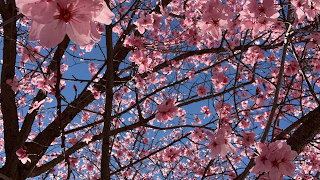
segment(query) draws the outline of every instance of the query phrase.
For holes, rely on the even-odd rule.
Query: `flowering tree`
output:
[[[286,0],[225,0],[165,0],[159,1],[117,0],[0,0],[2,55],[1,71],[0,156],[0,179],[104,179],[273,179],[307,179],[320,178],[320,122],[319,95],[320,47],[319,18],[320,1]]]

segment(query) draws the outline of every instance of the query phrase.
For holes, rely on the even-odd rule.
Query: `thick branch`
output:
[[[287,139],[287,143],[291,146],[291,149],[295,151],[299,154],[307,144],[309,144],[318,133],[320,133],[320,106],[318,107],[308,114],[307,120]]]
[[[109,165],[110,161],[110,153],[109,155],[110,149],[110,142],[109,144],[112,118],[112,114],[113,92],[113,88],[114,84],[113,83],[114,79],[113,62],[113,54],[112,33],[112,27],[110,26],[106,26],[107,46],[107,62],[106,83],[106,99],[105,108],[104,121],[103,134],[102,149],[101,170],[101,179],[105,180],[109,180],[110,178],[110,169]]]
[[[18,121],[17,110],[15,102],[15,93],[9,84],[7,84],[7,80],[14,78],[15,73],[16,51],[16,44],[17,34],[16,25],[15,21],[14,21],[4,26],[4,36],[3,59],[3,63],[1,73],[1,110],[3,115],[4,127],[5,155],[6,153],[6,163],[4,167],[1,172],[9,177],[13,178],[17,178],[18,174],[16,171],[17,166],[19,161],[15,153],[18,149],[16,140],[19,139],[19,130]],[[6,6],[3,0],[0,0],[0,11],[2,14],[3,20],[6,21],[17,14],[14,1],[5,1],[7,2]]]

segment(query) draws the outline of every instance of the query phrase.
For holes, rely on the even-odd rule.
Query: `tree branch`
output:
[[[109,25],[110,26],[106,26],[106,33],[107,41],[106,39],[107,51],[107,59],[106,82],[105,87],[106,85],[106,98],[105,107],[104,120],[103,135],[102,148],[101,169],[101,179],[105,180],[109,180],[110,178],[110,165],[109,167],[110,159],[110,134],[112,118],[112,108],[113,98],[114,74],[113,65],[114,63],[113,56],[112,31],[112,27]]]
[[[1,73],[1,110],[3,115],[4,127],[4,147],[5,145],[6,162],[11,162],[5,164],[5,166],[1,169],[1,173],[13,178],[17,178],[19,175],[16,171],[19,161],[15,153],[18,149],[17,143],[17,139],[19,139],[19,127],[18,122],[17,109],[15,101],[15,93],[9,84],[7,84],[7,80],[13,79],[15,74],[16,52],[16,43],[17,35],[16,24],[14,20],[13,22],[9,23],[3,27],[4,31],[3,62]],[[6,5],[3,0],[0,0],[0,11],[4,21],[8,20],[17,14],[15,5],[15,1],[6,1],[7,3]]]

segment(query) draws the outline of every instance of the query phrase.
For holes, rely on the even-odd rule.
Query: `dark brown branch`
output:
[[[13,22],[9,23],[3,27],[4,31],[3,59],[3,63],[1,73],[1,110],[3,115],[4,127],[4,136],[5,146],[6,162],[5,166],[2,168],[0,172],[9,177],[15,179],[19,178],[19,173],[16,171],[19,161],[15,153],[18,149],[17,143],[17,139],[19,139],[19,129],[17,112],[17,108],[15,102],[15,93],[9,84],[8,85],[6,80],[13,79],[15,74],[16,52],[16,43],[17,35],[16,24],[14,20]],[[6,5],[3,0],[0,0],[0,11],[4,21],[6,21],[15,16],[17,13],[14,1],[6,1],[7,3]]]
[[[320,133],[320,106],[308,113],[307,121],[306,119],[299,128],[287,139],[287,143],[291,146],[291,149],[296,151],[299,155],[300,154],[304,147],[309,144],[318,133]]]
[[[102,148],[101,169],[101,179],[105,180],[109,180],[110,178],[110,165],[109,167],[110,159],[110,134],[112,118],[112,110],[113,98],[114,74],[113,65],[114,63],[113,56],[112,31],[112,27],[110,26],[106,26],[106,32],[107,40],[106,39],[107,46],[107,59],[106,82],[105,87],[106,85],[106,96],[105,109],[104,120],[103,135]]]

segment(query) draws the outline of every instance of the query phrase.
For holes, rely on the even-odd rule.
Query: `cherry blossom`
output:
[[[196,142],[202,141],[206,141],[206,134],[204,130],[204,129],[199,128],[195,128],[195,129],[190,136],[191,136],[192,139]]]
[[[215,73],[212,77],[211,79],[213,84],[214,84],[214,86],[216,90],[220,90],[224,88],[226,84],[230,83],[229,82],[229,81],[228,77],[225,74],[224,72],[217,72],[219,73]]]
[[[165,150],[164,155],[164,159],[165,161],[169,161],[173,162],[179,159],[179,150],[177,148],[173,147],[169,147],[169,148]]]
[[[264,60],[265,59],[264,52],[265,51],[261,50],[258,46],[253,46],[249,48],[246,55],[245,54],[245,59],[244,57],[243,62],[247,64],[252,66],[253,67],[256,63]]]
[[[41,48],[41,46],[37,46],[34,48],[30,45],[28,45],[28,48],[22,48],[22,52],[21,53],[23,54],[20,61],[24,64],[27,62],[28,59],[31,63],[37,62],[36,61],[37,58],[41,58],[42,57],[40,53],[39,55]]]
[[[241,144],[245,147],[249,147],[255,143],[255,138],[256,134],[254,132],[250,132],[242,131],[242,139],[240,140]]]
[[[205,117],[210,117],[212,114],[211,110],[206,106],[204,106],[201,108],[201,112],[205,114]]]
[[[231,112],[232,106],[228,103],[224,103],[224,102],[220,100],[220,102],[219,100],[215,107],[218,114],[221,120],[223,120],[223,123],[230,123],[231,120],[230,119]]]
[[[17,76],[14,76],[14,79],[7,79],[6,83],[11,86],[12,90],[15,91],[21,90],[23,84],[20,82],[19,81]]]
[[[87,143],[87,144],[92,140],[93,136],[90,132],[89,134],[85,134],[83,137],[83,141]]]
[[[295,171],[295,167],[296,167],[293,162],[293,161],[297,156],[298,155],[296,151],[292,151],[290,146],[285,142],[282,143],[281,141],[277,140],[277,141],[270,143],[269,146],[266,145],[262,143],[257,143],[257,149],[260,153],[258,157],[255,158],[255,160],[256,166],[252,169],[252,173],[259,174],[263,172],[269,173],[269,177],[272,179],[279,179],[284,175],[293,176]]]
[[[231,141],[230,135],[232,135],[224,128],[222,128],[217,130],[216,135],[215,135],[208,131],[205,132],[208,137],[209,137],[210,141],[207,145],[211,152],[211,158],[214,159],[216,155],[219,155],[224,156],[230,151],[234,153],[236,151],[234,146],[230,143]]]
[[[258,3],[258,2],[253,0],[249,0],[244,4],[243,9],[240,13],[241,25],[241,30],[246,30],[244,29],[252,28],[253,30],[253,34],[254,36],[258,35],[259,31],[261,31],[268,30],[272,25],[272,24],[276,23],[277,19],[280,15],[278,11],[274,1],[270,0],[269,0],[262,1],[262,3]]]
[[[319,113],[318,102],[320,91],[320,35],[318,27],[320,1],[232,0],[168,0],[154,1],[114,0],[110,1],[98,0],[0,0],[0,29],[3,52],[1,57],[0,138],[0,175],[12,179],[35,179],[42,177],[61,179],[226,179],[311,179],[319,176],[320,158],[318,125],[316,120]]]
[[[30,41],[40,40],[42,45],[48,48],[54,47],[64,39],[66,33],[72,41],[83,46],[89,44],[92,38],[95,42],[101,39],[97,31],[94,21],[95,20],[103,23],[110,24],[111,20],[114,16],[107,6],[104,1],[91,1],[79,0],[63,1],[59,0],[39,2],[40,1],[25,2],[21,0],[21,1],[17,3],[18,8],[21,9],[22,13],[34,20],[30,30]],[[50,33],[50,37],[46,35]]]
[[[201,85],[196,89],[196,90],[198,94],[198,96],[203,97],[207,95],[207,88],[205,86]]]
[[[28,111],[29,114],[33,112],[34,110],[39,108],[40,106],[44,106],[45,99],[39,102],[37,101],[34,102],[31,109],[29,110]]]
[[[173,119],[175,114],[178,112],[178,108],[174,103],[174,99],[170,98],[168,99],[163,101],[162,104],[161,104],[157,106],[158,114],[157,112],[156,117],[160,122],[167,123],[168,120],[172,120]]]
[[[28,160],[31,164],[31,160],[32,159],[28,158],[28,149],[25,145],[24,147],[19,149],[16,151],[16,155],[17,155],[19,160],[24,164],[26,164]]]
[[[152,27],[154,19],[153,21],[153,19],[151,14],[147,14],[144,13],[140,15],[142,16],[136,21],[137,26],[138,24],[138,29],[141,34],[143,34],[144,33],[146,29],[150,29]]]
[[[202,20],[203,21],[200,21],[198,25],[204,34],[209,32],[211,36],[218,40],[220,39],[222,35],[222,31],[229,28],[231,25],[231,21],[233,17],[233,14],[230,9],[226,5],[222,5],[220,0],[210,0],[206,5],[206,10],[203,15]]]
[[[298,61],[292,60],[294,61],[286,61],[285,64],[285,74],[289,76],[295,75],[299,70],[299,66],[297,62]]]

